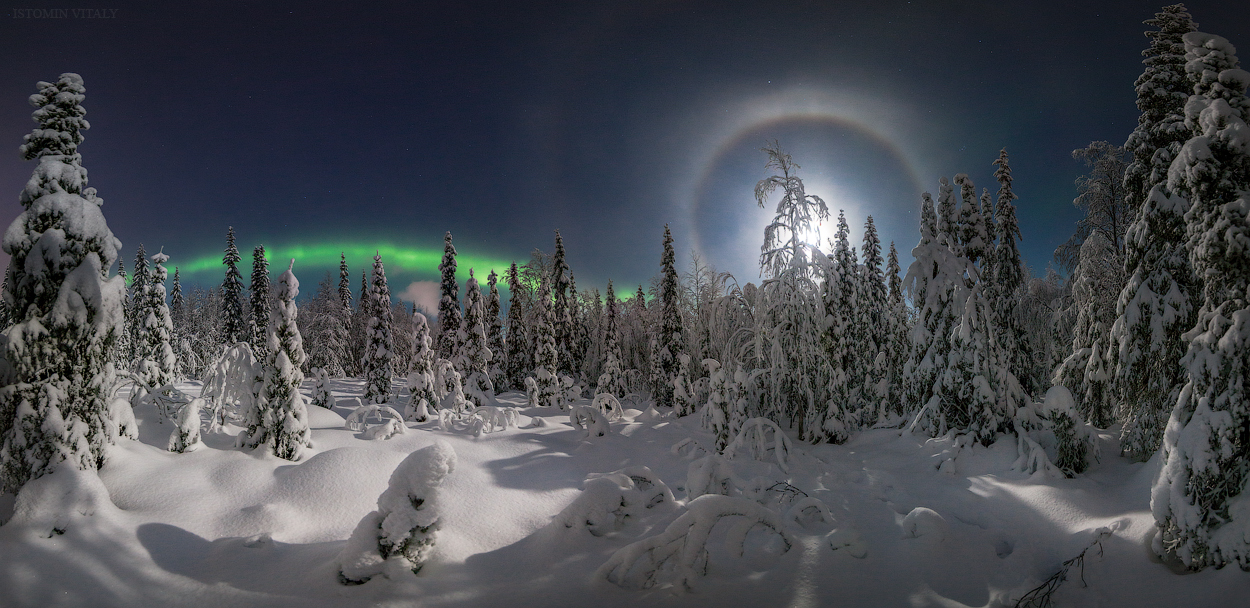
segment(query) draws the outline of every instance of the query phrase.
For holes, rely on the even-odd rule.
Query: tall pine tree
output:
[[[236,247],[233,227],[228,227],[227,245],[223,259],[223,263],[226,267],[226,275],[221,288],[222,308],[222,339],[225,344],[231,345],[244,340],[249,336],[243,313],[242,302],[243,283],[237,265],[241,258]]]
[[[267,342],[267,332],[269,323],[270,295],[270,283],[268,269],[268,262],[265,255],[264,245],[260,245],[253,250],[253,268],[251,277],[250,296],[250,323],[249,334],[253,352],[258,359],[265,359],[265,350]]]
[[[365,327],[365,346],[361,362],[365,383],[365,389],[363,398],[366,403],[389,403],[391,395],[391,379],[393,374],[394,342],[392,332],[392,318],[389,288],[380,254],[375,254],[371,283],[366,297],[362,297],[362,304],[369,302],[364,311],[368,316]]]
[[[1195,324],[1197,287],[1183,242],[1188,198],[1173,194],[1167,183],[1169,168],[1189,134],[1184,124],[1185,105],[1192,91],[1185,69],[1184,35],[1197,28],[1182,4],[1166,7],[1145,23],[1160,29],[1144,33],[1151,43],[1143,53],[1145,69],[1136,82],[1137,106],[1141,113],[1137,127],[1125,145],[1134,158],[1125,171],[1126,196],[1137,217],[1126,233],[1125,274],[1129,277],[1120,293],[1110,337],[1110,354],[1113,390],[1119,403],[1118,417],[1124,421],[1120,437],[1122,453],[1136,460],[1147,460],[1160,448],[1167,421],[1185,381],[1184,368],[1178,363],[1187,348],[1182,335]]]
[[[675,265],[675,256],[670,229],[666,223],[664,230],[662,260],[661,258],[660,320],[656,355],[659,359],[652,365],[659,372],[654,387],[656,404],[668,407],[673,406],[674,381],[677,377],[679,369],[679,356],[682,352],[684,343],[678,277]]]
[[[62,461],[82,469],[96,469],[104,463],[106,446],[122,432],[110,414],[107,400],[116,381],[110,358],[116,336],[122,331],[123,279],[108,276],[121,245],[108,228],[100,208],[103,202],[87,184],[87,175],[76,148],[84,139],[81,132],[89,127],[82,104],[86,91],[80,76],[66,72],[55,83],[39,82],[39,92],[29,98],[38,127],[26,136],[21,151],[25,160],[38,160],[38,165],[19,197],[23,210],[4,234],[3,251],[11,257],[4,284],[3,301],[15,318],[6,330],[6,358],[12,366],[15,382],[0,389],[0,488],[14,493],[27,482],[51,471]]]
[[[1190,343],[1182,361],[1188,377],[1163,436],[1163,465],[1153,486],[1151,506],[1160,534],[1154,539],[1154,550],[1161,556],[1178,559],[1191,570],[1235,564],[1250,571],[1250,444],[1250,247],[1250,154],[1247,145],[1250,73],[1240,68],[1234,47],[1221,37],[1197,32],[1185,33],[1186,67],[1194,87],[1185,109],[1185,124],[1192,132],[1170,168],[1168,188],[1192,203],[1185,215],[1188,258],[1203,290],[1197,325],[1183,336]]]
[[[444,238],[445,245],[443,257],[438,268],[441,274],[440,291],[440,299],[438,307],[438,313],[440,330],[437,351],[439,357],[453,361],[457,359],[457,336],[462,324],[462,318],[459,297],[459,287],[455,277],[456,271],[456,250],[452,243],[452,235],[447,231]]]

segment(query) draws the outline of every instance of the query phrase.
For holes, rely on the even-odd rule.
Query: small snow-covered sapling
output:
[[[388,487],[378,498],[378,509],[365,516],[359,523],[337,559],[340,582],[344,584],[362,584],[379,575],[391,578],[406,571],[417,574],[429,558],[435,544],[436,532],[440,528],[439,488],[446,476],[453,472],[457,461],[456,453],[447,442],[440,441],[413,452],[392,472]]]

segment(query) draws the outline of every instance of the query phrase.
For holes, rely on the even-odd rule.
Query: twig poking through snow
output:
[[[1103,553],[1102,541],[1112,535],[1112,530],[1107,527],[1097,529],[1095,539],[1078,555],[1063,562],[1059,570],[1040,585],[1027,593],[1017,601],[1014,608],[1047,608],[1052,606],[1052,596],[1067,579],[1068,572],[1074,567],[1080,568],[1082,586],[1087,586],[1083,577],[1084,571],[1084,558],[1089,550],[1097,546],[1101,557]]]

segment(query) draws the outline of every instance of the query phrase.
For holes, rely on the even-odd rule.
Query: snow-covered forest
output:
[[[36,86],[34,120],[20,153],[37,165],[19,200],[24,210],[7,231],[0,346],[0,595],[5,605],[625,605],[643,601],[679,605],[1232,605],[1250,586],[1250,364],[1250,80],[1229,40],[1198,31],[1182,4],[1155,15],[1136,88],[1140,122],[1122,146],[1098,140],[1072,153],[1089,171],[1076,183],[1082,219],[1041,277],[1022,260],[1009,151],[990,159],[996,183],[979,187],[961,172],[921,195],[917,243],[882,243],[871,215],[858,227],[804,186],[802,165],[776,140],[763,147],[756,202],[775,215],[761,237],[759,278],[734,277],[680,251],[668,229],[640,241],[658,263],[651,283],[579,290],[560,235],[502,273],[458,267],[453,234],[445,234],[438,310],[417,310],[393,298],[380,254],[365,269],[347,266],[301,292],[298,260],[271,260],[256,245],[248,283],[234,227],[226,227],[220,286],[185,289],[174,259],[139,246],[127,265],[78,150],[87,128],[84,78],[70,72]],[[837,227],[831,239],[809,242],[821,221]]]

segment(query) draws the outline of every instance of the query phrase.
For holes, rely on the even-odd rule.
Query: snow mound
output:
[[[667,485],[646,466],[631,467],[603,475],[595,474],[585,481],[583,493],[559,514],[554,520],[565,528],[584,528],[595,536],[602,536],[621,529],[631,519],[638,518],[652,509],[662,510],[675,504],[673,495]]]
[[[941,543],[946,539],[949,533],[949,524],[940,514],[931,509],[923,507],[916,507],[905,516],[901,523],[903,539],[922,539],[929,543]]]

